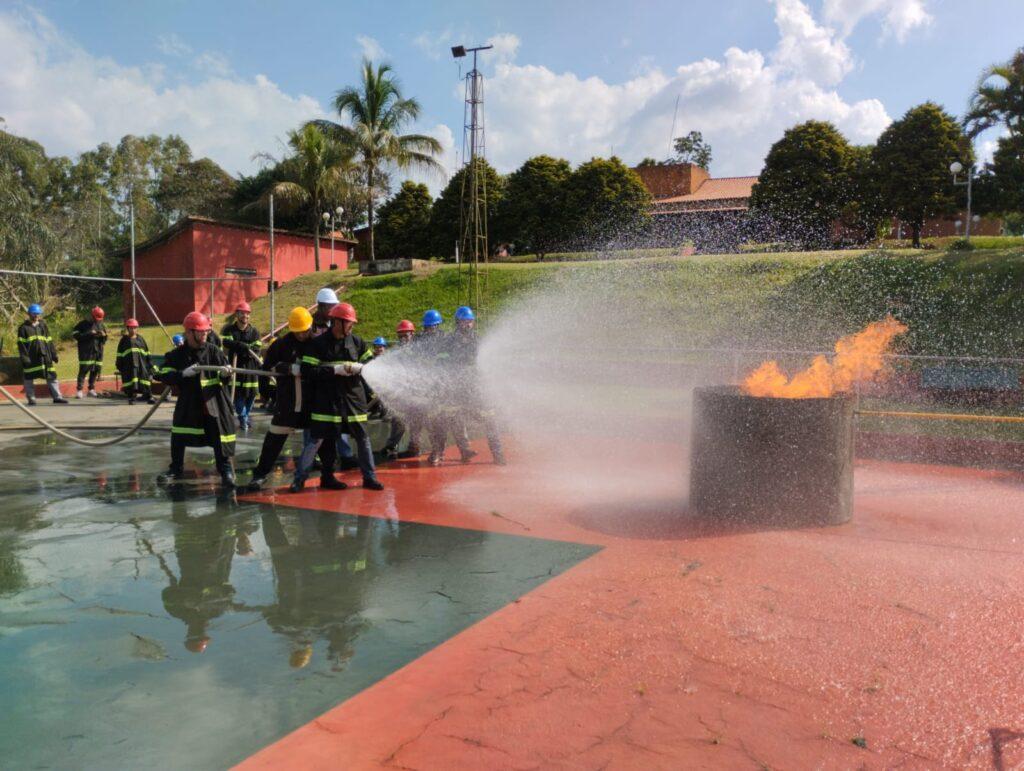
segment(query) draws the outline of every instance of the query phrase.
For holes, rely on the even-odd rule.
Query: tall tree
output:
[[[232,216],[233,208],[232,202],[236,181],[214,162],[206,157],[195,161],[191,160],[168,167],[161,175],[153,195],[157,212],[167,226],[183,216],[192,215],[220,218]]]
[[[345,194],[345,189],[352,184],[353,168],[351,149],[325,134],[317,125],[311,123],[289,134],[290,155],[279,164],[278,173],[280,179],[267,186],[257,204],[250,205],[250,209],[255,207],[266,208],[270,194],[274,195],[276,205],[280,205],[284,211],[305,211],[305,223],[313,230],[314,242],[315,270],[320,271],[320,232],[323,209]]]
[[[706,170],[710,167],[712,159],[712,148],[704,139],[700,131],[690,131],[687,135],[674,139],[674,148],[676,155],[672,162],[677,163],[689,163],[694,164]]]
[[[378,253],[387,258],[429,258],[431,249],[429,234],[432,200],[427,185],[406,180],[402,185],[398,193],[380,207],[377,229]]]
[[[1002,123],[1012,136],[1024,137],[1024,48],[1020,48],[1008,62],[993,65],[984,70],[975,88],[964,122],[969,137],[974,138],[984,131]]]
[[[468,164],[453,175],[434,203],[432,210],[430,231],[432,235],[434,255],[449,257],[454,254],[454,245],[460,241],[462,222],[462,199],[465,179],[468,174]],[[486,216],[489,224],[497,222],[497,212],[505,195],[506,177],[502,176],[483,158],[478,158],[478,173],[483,175],[486,194]]]
[[[876,172],[873,159],[873,146],[850,146],[847,158],[845,173],[842,181],[843,191],[839,220],[846,232],[842,240],[847,240],[851,237],[858,242],[869,240],[877,235],[885,217],[885,210],[880,197]]]
[[[444,173],[437,158],[442,152],[441,144],[435,138],[422,134],[402,134],[403,129],[418,119],[421,109],[417,99],[403,97],[399,82],[388,64],[374,65],[369,59],[363,59],[360,85],[341,89],[336,95],[333,105],[339,116],[349,120],[349,126],[323,120],[316,122],[327,134],[352,148],[364,174],[367,218],[369,227],[369,260],[375,259],[374,218],[375,201],[381,194],[381,173],[390,168],[401,170],[416,168]]]
[[[890,213],[911,225],[914,246],[920,246],[921,230],[925,219],[951,213],[956,210],[957,198],[950,178],[949,165],[956,159],[968,164],[973,161],[959,124],[939,106],[929,101],[908,110],[904,116],[890,125],[879,138],[872,155],[879,185],[880,196]]]
[[[502,239],[515,243],[518,252],[532,252],[542,255],[555,247],[565,234],[566,200],[567,184],[572,172],[571,166],[567,160],[541,155],[526,160],[521,167],[508,176],[504,197],[497,208],[495,233]]]
[[[650,221],[651,196],[638,175],[614,156],[608,159],[594,158],[575,169],[566,182],[565,208],[569,214],[566,229],[579,249],[632,240]]]
[[[758,181],[753,187],[750,207],[768,218],[773,231],[785,240],[810,245],[819,245],[829,241],[832,225],[850,198],[847,176],[851,151],[849,143],[830,122],[808,121],[790,128],[770,149]]]

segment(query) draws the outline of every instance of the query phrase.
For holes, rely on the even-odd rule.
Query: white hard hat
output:
[[[335,291],[326,287],[319,290],[316,296],[316,303],[333,304],[338,304],[339,301]]]

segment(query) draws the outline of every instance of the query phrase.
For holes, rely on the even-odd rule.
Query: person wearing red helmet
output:
[[[133,405],[136,399],[143,399],[150,404],[155,403],[151,391],[152,363],[147,343],[138,332],[139,324],[136,319],[130,318],[125,321],[125,330],[119,342],[117,353],[117,365],[122,381],[122,390],[129,401],[129,405]]]
[[[225,392],[224,379],[232,373],[223,350],[206,340],[211,328],[209,319],[195,310],[186,315],[183,324],[185,331],[185,344],[166,353],[162,366],[157,371],[158,380],[179,390],[172,421],[171,438],[171,465],[160,481],[168,483],[183,479],[185,447],[210,446],[213,450],[216,464],[224,486],[230,488],[234,487],[234,474],[230,461],[234,453],[236,437],[236,425],[231,405]],[[201,366],[219,369],[199,371]]]
[[[384,456],[390,460],[416,457],[421,454],[419,440],[426,424],[426,412],[410,399],[400,399],[400,415],[390,408],[385,411],[385,415],[391,419],[391,428],[383,450]],[[409,357],[411,353],[410,345],[415,341],[415,324],[408,320],[401,320],[396,327],[396,334],[398,343],[396,352],[399,357]],[[402,439],[408,431],[409,437],[407,448],[404,452],[397,452]],[[405,358],[406,365],[411,364],[411,359]]]
[[[77,380],[76,398],[80,399],[84,397],[85,378],[88,377],[88,395],[94,397],[99,396],[94,387],[97,377],[100,373],[105,345],[108,335],[103,320],[106,314],[101,307],[97,306],[91,310],[90,318],[80,321],[74,328],[72,334],[77,343],[79,366]]]
[[[263,366],[259,355],[262,347],[259,332],[250,322],[251,306],[244,301],[237,304],[232,320],[222,328],[221,335],[223,348],[235,367],[250,369],[258,369]],[[234,406],[239,426],[244,432],[251,428],[250,414],[259,389],[259,377],[255,375],[235,373]]]
[[[355,309],[349,303],[339,303],[328,313],[331,323],[330,332],[315,338],[307,355],[302,357],[302,371],[315,383],[310,415],[310,440],[304,447],[291,488],[294,493],[303,488],[315,455],[322,448],[322,486],[337,484],[332,472],[338,436],[347,433],[356,445],[358,461],[365,489],[382,490],[383,486],[377,479],[369,436],[364,426],[368,418],[369,398],[365,384],[360,376],[362,366],[374,356],[366,343],[351,332],[357,321]]]
[[[202,654],[213,642],[210,627],[216,619],[231,611],[236,591],[231,582],[232,563],[236,554],[241,554],[239,541],[245,538],[246,526],[232,517],[231,500],[218,500],[212,509],[206,505],[192,506],[182,490],[172,491],[171,517],[174,535],[173,546],[176,565],[167,566],[169,584],[161,591],[161,601],[167,614],[184,624],[184,648],[191,653]]]

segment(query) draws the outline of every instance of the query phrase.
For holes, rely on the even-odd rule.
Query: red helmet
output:
[[[208,318],[198,311],[194,311],[187,314],[183,322],[184,329],[188,331],[209,331],[211,328],[211,324]]]
[[[96,320],[100,320],[104,319],[105,315],[105,311],[101,307],[97,306],[92,309],[91,313],[92,317]]]
[[[348,303],[339,303],[330,310],[328,314],[328,318],[335,318],[353,322],[357,322],[356,311],[352,305]]]
[[[398,324],[396,328],[396,333],[411,332],[415,332],[415,327],[414,323],[409,320],[401,320]]]
[[[251,312],[251,308],[249,304],[244,301],[240,301],[237,305],[235,309],[236,312],[240,311],[247,312]]]
[[[129,328],[139,328],[139,323],[136,319],[132,318],[128,318],[125,322],[125,326]]]

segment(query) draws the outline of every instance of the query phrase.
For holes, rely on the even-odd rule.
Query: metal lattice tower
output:
[[[462,183],[460,217],[460,232],[461,274],[465,276],[463,291],[464,303],[478,310],[482,309],[486,292],[486,265],[489,253],[488,238],[486,176],[484,169],[485,157],[485,137],[483,77],[477,66],[477,52],[493,48],[489,45],[462,50],[473,55],[473,67],[465,76],[464,128],[462,154],[465,172]]]

